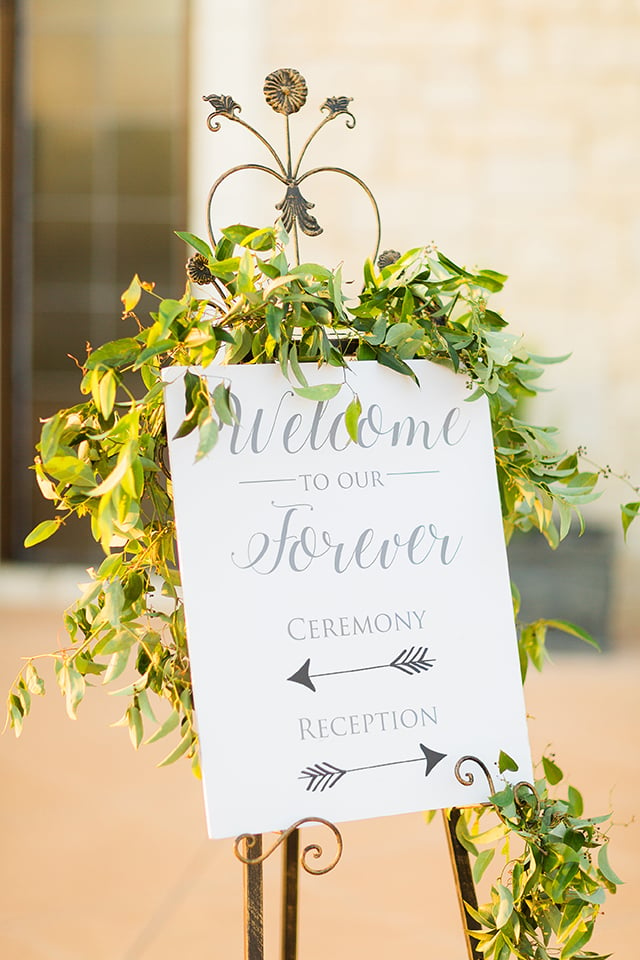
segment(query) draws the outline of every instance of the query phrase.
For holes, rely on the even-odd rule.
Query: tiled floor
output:
[[[0,830],[0,956],[5,960],[154,960],[242,957],[241,872],[228,841],[207,841],[199,786],[186,765],[156,770],[164,744],[132,751],[125,731],[108,727],[122,712],[118,699],[97,691],[81,706],[78,722],[69,722],[52,682],[49,696],[36,704],[20,741],[7,734],[0,740]],[[317,878],[302,878],[300,960],[350,957],[459,960],[465,953],[442,829],[438,821],[427,827],[419,814],[344,825],[345,857],[333,873]],[[611,861],[627,883],[606,907],[593,947],[623,959],[635,957],[636,917],[640,902],[640,826],[634,819],[640,794],[638,754],[640,655],[563,658],[527,683],[534,757],[551,743],[560,763],[585,796],[589,814],[615,808]],[[0,611],[0,688],[7,689],[21,655],[52,649],[61,635],[59,608],[12,606],[5,593]],[[278,864],[267,867],[267,957],[277,957]]]

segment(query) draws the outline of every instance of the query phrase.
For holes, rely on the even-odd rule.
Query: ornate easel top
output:
[[[305,105],[308,93],[306,81],[298,71],[292,68],[278,68],[266,77],[263,90],[267,104],[277,113],[283,115],[285,122],[286,155],[284,161],[269,141],[256,129],[238,116],[242,107],[229,95],[210,94],[202,98],[214,108],[207,118],[207,125],[213,133],[222,128],[218,118],[222,117],[239,124],[252,133],[267,148],[275,163],[274,167],[254,163],[234,166],[220,175],[210,190],[207,203],[207,223],[211,243],[215,246],[211,212],[214,195],[221,184],[230,176],[243,170],[256,170],[269,174],[285,186],[285,196],[275,207],[281,214],[283,226],[293,237],[296,261],[299,262],[299,231],[308,236],[319,236],[324,231],[311,211],[315,205],[302,195],[299,185],[315,174],[325,172],[340,174],[349,178],[365,191],[374,209],[376,228],[376,242],[373,257],[377,255],[380,242],[380,218],[377,204],[369,187],[357,176],[344,168],[335,166],[320,166],[301,173],[302,162],[309,146],[321,129],[337,117],[344,116],[347,128],[353,129],[357,121],[349,108],[352,98],[344,96],[328,97],[320,107],[320,111],[325,114],[305,141],[295,162],[292,156],[289,118]]]

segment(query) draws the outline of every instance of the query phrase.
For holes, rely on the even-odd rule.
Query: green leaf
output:
[[[30,692],[34,695],[39,696],[44,695],[45,691],[45,686],[44,681],[38,674],[34,665],[30,662],[27,666],[25,672],[25,681]]]
[[[174,231],[175,235],[190,245],[199,253],[208,259],[212,259],[213,257],[212,251],[207,243],[193,234],[185,231]]]
[[[480,852],[473,865],[472,871],[474,883],[478,884],[492,860],[495,854],[495,849],[491,848]]]
[[[387,318],[385,314],[380,314],[374,322],[371,331],[366,334],[366,342],[372,346],[381,345],[384,341],[387,334]]]
[[[143,738],[143,723],[141,713],[137,706],[131,705],[128,709],[126,714],[128,722],[129,735],[132,745],[137,750]]]
[[[308,381],[301,368],[298,358],[297,348],[295,343],[291,343],[289,351],[289,362],[293,373],[297,380],[304,388],[308,388]]]
[[[375,268],[371,258],[367,258],[364,264],[363,271],[365,287],[370,287],[377,288],[377,278]]]
[[[411,378],[414,382],[418,383],[417,377],[412,369],[402,360],[389,350],[382,347],[375,351],[376,360],[382,365]]]
[[[256,251],[272,250],[275,246],[275,233],[273,227],[268,227],[254,230],[248,234],[240,241],[238,241],[241,246],[244,246]]]
[[[255,289],[254,279],[255,271],[255,266],[253,258],[248,249],[245,249],[240,259],[237,278],[237,290],[241,293],[252,293]]]
[[[110,492],[118,486],[131,465],[134,448],[132,443],[127,443],[123,448],[120,454],[115,468],[105,479],[105,480],[88,493],[90,497],[101,497],[105,494]]]
[[[291,267],[289,271],[290,275],[308,277],[313,280],[321,281],[328,280],[333,277],[332,271],[324,266],[314,263],[305,263]]]
[[[293,389],[296,394],[304,398],[321,402],[330,400],[338,394],[343,384],[323,384],[304,387],[294,387]]]
[[[118,651],[112,655],[102,681],[105,685],[116,679],[122,674],[126,667],[129,659],[130,651],[130,646],[129,648]]]
[[[40,443],[42,460],[46,462],[55,455],[60,445],[62,437],[65,431],[66,419],[65,415],[66,411],[62,411],[49,418],[43,424]]]
[[[104,368],[104,369],[123,368],[134,362],[141,349],[141,345],[135,338],[122,338],[105,344],[90,352],[85,363],[86,369],[90,370]]]
[[[99,399],[98,408],[105,419],[108,419],[111,415],[115,402],[118,380],[112,370],[107,370],[100,380],[98,394]]]
[[[563,773],[562,771],[553,760],[547,757],[543,757],[542,759],[544,774],[548,782],[552,785],[554,785],[561,781],[563,777]]]
[[[356,394],[348,405],[345,412],[345,423],[348,434],[354,443],[358,443],[358,427],[359,421],[362,411],[362,406],[358,396]]]
[[[173,763],[188,751],[193,743],[193,736],[190,729],[183,736],[177,747],[166,756],[158,765],[160,767],[167,766]]]
[[[521,648],[528,656],[535,667],[539,671],[542,669],[546,655],[546,641],[547,623],[543,620],[538,620],[529,624],[522,628],[519,641]]]
[[[216,245],[215,250],[215,260],[220,262],[231,258],[233,253],[235,244],[227,238],[223,236]]]
[[[546,365],[558,364],[564,362],[570,358],[573,354],[569,353],[564,355],[551,357],[534,354],[530,353],[529,356],[530,360],[537,364]]]
[[[640,510],[640,502],[631,502],[621,505],[621,519],[624,537],[626,543],[628,529],[637,516]]]
[[[386,346],[396,346],[401,342],[416,335],[422,338],[422,331],[418,331],[414,325],[410,323],[403,323],[399,322],[392,325],[388,328],[385,339]]]
[[[259,232],[258,228],[239,224],[235,224],[224,228],[220,231],[224,236],[233,243],[240,245],[250,236]]]
[[[572,786],[568,786],[568,801],[569,805],[568,812],[569,816],[574,817],[579,817],[582,815],[584,807],[583,799],[581,794],[577,789]]]
[[[564,944],[560,954],[560,960],[570,960],[570,958],[575,957],[578,952],[589,940],[591,936],[591,931],[590,927],[581,925]]]
[[[213,389],[212,400],[215,409],[222,423],[227,425],[232,426],[237,422],[237,418],[231,407],[230,396],[230,385],[221,382]]]
[[[502,927],[507,924],[513,912],[514,903],[512,894],[510,890],[499,882],[494,888],[498,894],[499,900],[498,910],[496,916],[496,923],[497,927]]]
[[[474,856],[478,856],[479,852],[469,832],[467,821],[463,812],[461,812],[455,826],[456,835],[462,847]]]
[[[579,638],[596,649],[600,651],[600,646],[597,640],[582,628],[570,622],[562,620],[545,620],[547,626],[561,631],[568,634]]]
[[[580,923],[583,911],[583,903],[579,900],[573,900],[564,907],[562,911],[562,916],[556,932],[559,939],[561,940],[566,938],[572,928],[578,923]],[[553,886],[553,891],[551,895],[556,902],[561,902],[564,898],[564,891],[575,875],[579,868],[578,863],[573,863],[565,864],[559,871]],[[562,873],[564,881],[561,878],[558,884],[558,879]]]
[[[145,742],[148,744],[158,741],[173,731],[178,726],[180,719],[180,715],[178,711],[173,710],[167,718]]]
[[[234,340],[233,345],[229,347],[225,356],[225,363],[230,364],[240,363],[249,353],[251,349],[253,336],[251,329],[248,325],[241,323],[236,326],[233,331]]]
[[[598,856],[598,868],[603,875],[608,881],[616,886],[622,884],[623,882],[613,870],[609,863],[608,854],[608,849],[609,843],[607,842],[599,849]]]
[[[56,519],[42,521],[30,532],[24,540],[24,547],[27,548],[31,547],[46,540],[56,533],[60,527],[62,522],[62,518],[54,518]]]
[[[438,251],[437,257],[440,263],[445,267],[453,274],[467,278],[472,280],[472,274],[460,267],[442,253]]]
[[[122,293],[120,298],[123,304],[125,313],[128,313],[134,310],[140,299],[142,292],[142,288],[138,274],[135,274],[128,288]]]
[[[84,696],[86,686],[86,682],[84,678],[75,668],[72,664],[67,662],[63,665],[58,677],[58,682],[65,697],[67,713],[70,719],[76,719],[78,706]]]
[[[218,424],[211,416],[207,416],[199,425],[199,442],[195,458],[196,463],[202,460],[213,448],[217,442],[219,434],[219,428]]]
[[[281,327],[284,317],[285,309],[268,302],[265,311],[265,318],[268,332],[278,344],[281,338]]]
[[[240,261],[238,257],[231,257],[227,259],[216,261],[210,261],[208,265],[209,271],[215,276],[227,283],[235,280]]]
[[[505,752],[501,750],[499,756],[498,764],[499,772],[502,773],[506,771],[517,771],[519,768],[515,760]]]
[[[65,484],[69,484],[93,487],[95,483],[95,478],[90,468],[87,463],[75,456],[71,455],[52,456],[45,464],[46,471],[58,481]]]
[[[160,326],[160,333],[161,337],[165,336],[174,320],[187,312],[187,307],[179,301],[171,299],[165,299],[160,303],[158,315]]]
[[[513,607],[514,617],[517,618],[520,610],[521,603],[521,599],[520,592],[516,584],[511,580],[511,587],[512,603]]]
[[[266,262],[258,258],[257,262],[259,268],[264,275],[265,276],[270,279],[275,279],[280,276],[279,270],[274,264]]]
[[[135,371],[139,369],[151,359],[156,356],[172,349],[176,346],[176,340],[172,339],[160,339],[152,345],[145,348],[139,353],[132,368]]]

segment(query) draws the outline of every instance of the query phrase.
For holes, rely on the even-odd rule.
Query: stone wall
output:
[[[243,0],[232,22],[219,2],[194,2],[194,34],[202,49],[192,77],[193,128],[199,128],[192,195],[196,221],[207,189],[228,156],[256,160],[255,149],[246,138],[205,133],[200,93],[230,93],[243,104],[243,117],[280,139],[279,121],[263,103],[261,91],[264,74],[278,66],[294,66],[305,75],[309,88],[308,108],[292,119],[293,136],[301,142],[315,121],[318,107],[328,95],[352,95],[357,128],[348,132],[339,120],[322,132],[308,162],[344,165],[366,180],[376,195],[383,218],[383,245],[401,249],[431,241],[458,262],[495,268],[511,276],[497,304],[536,352],[573,355],[563,366],[549,368],[546,384],[555,389],[540,401],[537,421],[558,424],[567,445],[585,444],[592,459],[630,473],[640,482],[640,426],[635,349],[638,340],[636,300],[640,271],[640,4],[635,0],[448,0],[444,3],[431,0],[371,0],[365,5],[312,0],[306,2]],[[372,221],[367,206],[340,184],[319,183],[315,211],[327,232],[306,254],[332,263],[345,258],[347,275],[357,280],[357,265],[370,250]],[[612,607],[615,643],[631,643],[639,611],[640,529],[632,529],[627,548],[615,548]],[[618,503],[640,498],[613,480],[606,495],[589,512],[598,524],[618,528]],[[262,185],[245,183],[237,202],[230,193],[221,200],[219,224],[236,202],[254,203],[269,216]]]

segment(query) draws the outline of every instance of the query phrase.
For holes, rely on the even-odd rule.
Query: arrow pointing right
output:
[[[336,785],[346,774],[384,767],[419,762],[426,759],[425,778],[429,775],[437,764],[448,755],[431,749],[420,742],[423,757],[400,760],[348,769],[339,768],[326,761],[306,768],[302,771],[298,779],[307,781],[305,790],[312,791],[330,789]]]

